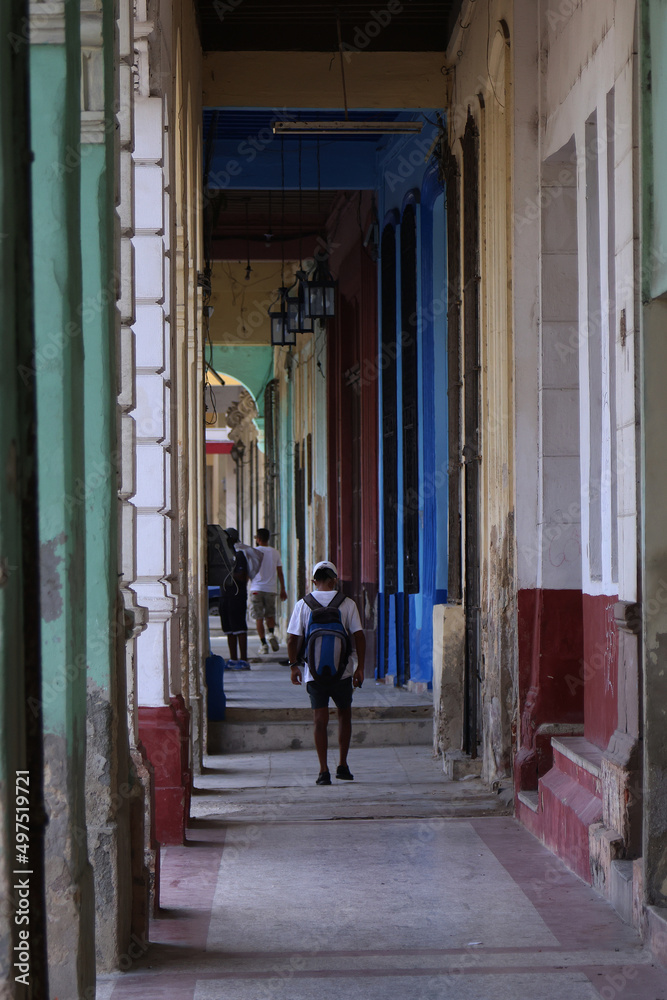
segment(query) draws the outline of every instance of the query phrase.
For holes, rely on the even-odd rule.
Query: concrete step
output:
[[[224,722],[208,722],[208,752],[212,754],[280,750],[309,749],[313,744],[312,711],[306,708],[258,709],[228,708]],[[433,737],[432,706],[423,706],[387,708],[360,707],[353,710],[352,734],[351,746],[385,747],[390,746],[431,745]],[[330,746],[337,742],[337,712],[332,708],[328,730]]]
[[[600,772],[602,752],[598,748],[582,737],[572,737],[552,738],[553,756],[553,766],[539,781],[539,799],[542,809],[542,823],[539,835],[547,847],[562,858],[569,867],[585,882],[591,883],[589,839],[589,827],[602,819],[602,805],[600,786]]]
[[[539,792],[536,790],[520,790],[518,793],[518,800],[534,813],[537,813],[539,809]]]
[[[304,721],[312,724],[312,710],[307,704],[303,707],[283,706],[272,708],[236,707],[228,703],[225,718],[226,722],[234,723],[287,722]],[[433,720],[433,704],[409,705],[359,705],[355,703],[353,707],[353,722],[361,720],[389,720],[404,719]],[[337,709],[330,703],[330,719],[337,721]]]
[[[553,760],[553,767],[570,776],[580,785],[599,797],[601,793],[600,777],[601,779],[602,751],[584,737],[570,737],[552,738]]]

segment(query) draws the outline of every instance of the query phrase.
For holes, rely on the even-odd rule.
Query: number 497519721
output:
[[[16,809],[15,820],[15,827],[16,861],[26,864],[29,844],[29,773],[25,771],[16,771],[15,802]]]

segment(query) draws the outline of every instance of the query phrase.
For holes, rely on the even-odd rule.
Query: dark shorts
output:
[[[313,681],[309,681],[306,688],[310,698],[312,709],[328,708],[329,698],[331,698],[338,709],[350,707],[352,703],[353,687],[352,677],[347,677],[330,685],[326,685]]]
[[[234,634],[247,632],[246,611],[247,599],[246,595],[242,595],[224,596],[224,590],[221,595],[219,605],[222,631],[226,634]]]

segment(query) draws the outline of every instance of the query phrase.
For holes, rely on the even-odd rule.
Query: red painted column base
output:
[[[162,845],[184,844],[186,826],[189,818],[191,774],[188,767],[189,751],[189,714],[181,697],[171,698],[171,704],[167,706],[151,707],[144,706],[138,708],[139,736],[154,770],[155,780],[155,835]]]
[[[568,866],[583,880],[590,884],[592,880],[590,864],[589,829],[591,825],[600,821],[602,817],[601,779],[564,755],[556,745],[554,749],[554,766],[539,782],[539,792],[543,823],[541,838],[546,846],[565,861]],[[562,741],[586,744],[584,739]]]
[[[613,597],[585,595],[578,591],[520,590],[518,598],[520,730],[514,766],[517,818],[586,882],[591,883],[589,828],[602,818],[600,761],[617,718],[616,681],[616,638],[613,617]]]

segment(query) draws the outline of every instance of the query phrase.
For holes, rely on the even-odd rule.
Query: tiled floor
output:
[[[655,966],[636,935],[595,892],[575,877],[510,817],[492,814],[498,803],[477,782],[447,783],[426,747],[355,749],[349,760],[356,782],[316,788],[313,751],[212,758],[193,799],[194,819],[186,846],[166,849],[163,855],[161,916],[153,923],[150,947],[140,959],[127,959],[128,972],[98,982],[98,1000],[335,1000],[342,998],[434,1000],[667,1000],[667,971]]]

